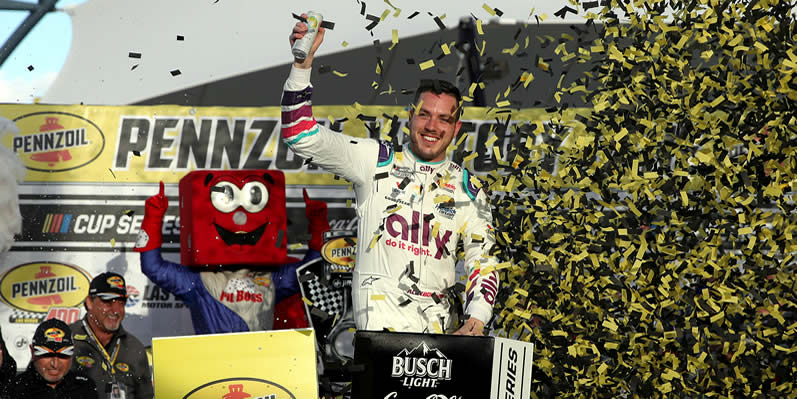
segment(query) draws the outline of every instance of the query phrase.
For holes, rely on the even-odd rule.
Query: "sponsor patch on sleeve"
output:
[[[388,164],[392,161],[393,155],[393,150],[387,142],[383,141],[379,141],[379,149],[378,162],[377,166],[384,166]]]
[[[463,186],[464,190],[471,200],[475,200],[477,195],[481,188],[481,184],[477,177],[471,176],[467,169],[463,169]]]
[[[78,356],[76,359],[77,363],[84,367],[89,368],[93,367],[95,363],[95,361],[92,357],[88,356]]]

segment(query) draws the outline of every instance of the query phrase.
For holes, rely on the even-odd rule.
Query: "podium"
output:
[[[286,330],[203,335],[181,337],[153,338],[153,362],[155,398],[208,399],[281,398],[289,399],[318,398],[315,340],[313,329]]]
[[[355,349],[352,394],[352,399],[384,399],[423,398],[449,399],[530,398],[533,351],[533,344],[504,338],[366,331],[358,331],[355,336]]]

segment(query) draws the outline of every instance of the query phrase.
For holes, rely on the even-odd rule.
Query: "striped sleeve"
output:
[[[499,260],[490,254],[495,241],[490,205],[485,193],[478,190],[474,193],[467,193],[469,197],[474,196],[474,200],[464,209],[467,213],[467,224],[464,231],[463,244],[465,252],[465,269],[467,273],[465,312],[475,318],[487,324],[491,317],[499,287],[499,276],[495,268]]]
[[[281,103],[282,114],[281,117],[281,131],[283,140],[289,145],[295,144],[305,137],[311,136],[318,133],[318,125],[313,116],[311,100],[312,92],[312,87],[309,86],[299,91],[284,91]]]
[[[281,103],[281,138],[295,153],[317,165],[329,172],[342,176],[353,183],[362,185],[372,182],[379,152],[379,145],[376,140],[352,137],[332,131],[314,119],[311,100],[313,88],[310,82],[310,69],[292,68],[284,87]]]

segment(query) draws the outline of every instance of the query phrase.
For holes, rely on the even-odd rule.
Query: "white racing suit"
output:
[[[467,272],[465,314],[486,323],[490,320],[499,282],[494,267],[497,261],[488,254],[494,242],[490,207],[480,183],[463,168],[447,159],[436,163],[425,162],[415,157],[406,145],[401,151],[394,151],[387,143],[370,139],[356,138],[332,131],[314,120],[311,105],[310,69],[292,69],[282,95],[282,138],[294,152],[328,171],[341,176],[353,183],[359,215],[357,257],[352,286],[354,318],[357,328],[364,330],[381,330],[388,327],[396,331],[436,333],[448,332],[453,326],[449,305],[443,293],[445,289],[454,285],[457,242],[463,241],[465,253],[464,264]]]

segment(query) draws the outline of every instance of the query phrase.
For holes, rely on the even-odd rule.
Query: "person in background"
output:
[[[86,377],[78,374],[70,369],[73,357],[74,347],[70,327],[62,321],[57,319],[51,319],[43,322],[37,327],[30,346],[32,358],[25,372],[14,378],[11,383],[3,386],[0,398],[9,399],[97,399],[96,385]]]
[[[16,375],[17,369],[16,361],[15,361],[6,348],[5,342],[2,337],[2,332],[0,329],[0,387],[8,385]]]
[[[85,300],[86,316],[81,320],[71,325],[75,347],[75,361],[72,367],[76,371],[86,374],[97,386],[99,399],[150,399],[154,397],[154,392],[149,365],[145,348],[138,339],[124,330],[122,323],[125,316],[125,306],[127,298],[126,283],[123,276],[112,272],[108,272],[97,275],[91,282],[88,296]]]

